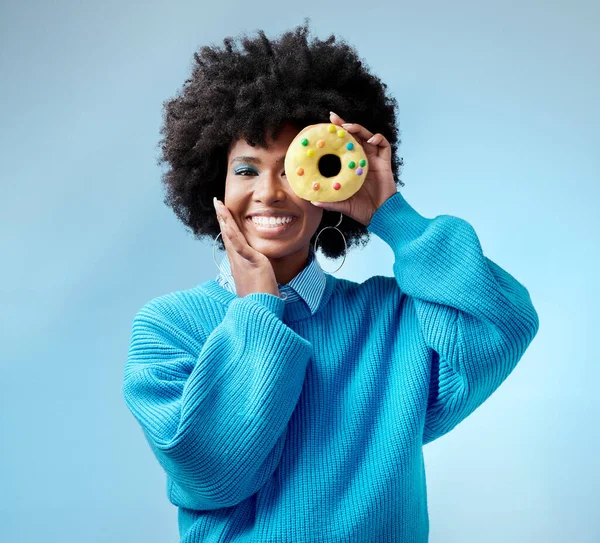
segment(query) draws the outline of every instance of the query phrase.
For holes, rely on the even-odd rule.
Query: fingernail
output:
[[[372,143],[373,140],[375,136],[373,136],[367,140],[367,143]]]
[[[345,128],[349,128],[348,127],[352,126],[352,123],[343,123],[341,126]]]
[[[337,114],[331,111],[330,110],[330,115],[332,115],[332,114],[337,116]]]
[[[217,198],[215,197],[213,197],[213,204],[216,209],[217,206]]]

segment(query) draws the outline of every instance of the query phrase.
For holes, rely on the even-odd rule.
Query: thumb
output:
[[[314,206],[322,208],[326,210],[331,211],[344,212],[347,206],[345,202],[322,202],[310,201]]]

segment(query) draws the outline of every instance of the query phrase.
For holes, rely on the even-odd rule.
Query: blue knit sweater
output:
[[[212,279],[190,289],[159,296],[143,306],[133,320],[131,340],[122,389],[127,406],[138,421],[153,452],[167,476],[167,497],[177,507],[181,542],[308,543],[422,543],[428,541],[429,527],[423,445],[449,432],[487,399],[509,375],[538,331],[539,320],[526,287],[483,254],[478,237],[469,222],[446,214],[429,219],[418,214],[398,191],[375,212],[368,229],[388,243],[394,253],[393,277],[373,276],[360,284],[325,274],[326,282],[315,314],[301,295],[290,301],[265,293],[253,293],[241,298]]]

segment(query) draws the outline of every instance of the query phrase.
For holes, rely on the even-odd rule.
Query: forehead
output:
[[[259,156],[273,154],[279,155],[286,152],[294,137],[299,133],[301,129],[289,123],[287,123],[280,128],[279,132],[275,138],[271,139],[267,133],[266,140],[267,146],[266,148],[255,145],[250,145],[243,135],[233,143],[228,154],[230,161],[239,155],[250,156]]]

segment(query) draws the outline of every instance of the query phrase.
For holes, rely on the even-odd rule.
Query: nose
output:
[[[255,186],[254,193],[255,199],[266,203],[267,204],[271,204],[272,202],[285,201],[286,197],[286,192],[285,187],[288,183],[281,176],[271,171],[264,173]]]

